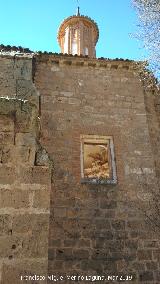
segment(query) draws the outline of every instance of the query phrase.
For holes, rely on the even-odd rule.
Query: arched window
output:
[[[77,29],[73,29],[72,34],[72,47],[71,51],[73,55],[78,54],[78,46],[77,42],[78,38],[76,37],[78,37],[78,33]]]
[[[88,55],[88,47],[85,47],[84,50],[84,54],[87,55]]]
[[[64,53],[68,53],[68,43],[69,35],[69,31],[68,27],[65,31],[64,44]]]
[[[72,54],[74,55],[78,53],[77,42],[77,40],[73,39],[72,44]]]

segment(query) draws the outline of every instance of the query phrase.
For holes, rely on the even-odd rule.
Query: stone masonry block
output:
[[[19,254],[22,249],[23,244],[23,240],[22,237],[18,236],[14,236],[8,235],[9,236],[4,236],[0,237],[0,256],[4,258],[4,257],[8,257],[6,258],[11,259],[15,257]]]
[[[12,132],[0,132],[0,144],[2,145],[6,145],[10,144],[13,145],[14,143],[14,133]]]
[[[14,158],[18,157],[17,158],[17,160],[15,160],[15,163],[18,164],[22,164],[26,163],[32,165],[30,166],[34,165],[36,149],[35,147],[21,146],[17,146],[16,149]]]
[[[4,146],[2,149],[2,154],[1,161],[3,164],[7,164],[11,166],[11,164],[15,165],[19,165],[22,164],[27,163],[31,165],[34,165],[36,148],[34,147],[31,148],[27,146],[18,146],[12,145],[14,146],[7,145],[9,146]]]
[[[0,115],[0,131],[3,132],[10,132],[14,131],[14,121],[13,119],[9,117],[4,115]]]
[[[111,201],[109,201],[104,199],[100,201],[100,208],[105,209],[115,209],[117,206],[117,202],[113,200]]]
[[[56,252],[56,259],[59,260],[72,260],[73,258],[72,249],[68,248],[64,248],[62,249],[57,249]]]
[[[47,259],[45,258],[41,259],[37,259],[39,260],[33,259],[28,259],[19,261],[15,261],[15,262],[10,264],[8,263],[3,265],[2,274],[2,284],[24,284],[28,282],[33,283],[40,284],[42,283],[47,284],[47,281],[40,280],[36,280],[32,278],[26,280],[25,276],[27,276],[27,275],[32,277],[35,275],[39,276],[42,275],[46,276],[47,279]]]
[[[2,273],[2,282],[0,283],[5,284],[10,284],[8,283],[17,284],[23,284],[24,282],[23,280],[23,283],[20,277],[24,274],[22,273],[26,273],[25,266],[23,271],[23,268],[22,270],[18,268],[18,264],[17,266],[8,265],[4,264],[3,266]]]
[[[45,232],[47,239],[48,229],[48,218],[49,218],[48,214],[21,214],[13,217],[13,232],[14,234],[21,233],[21,234],[26,233],[31,233],[35,231],[40,232],[42,229],[44,233]]]
[[[48,186],[51,182],[51,176],[50,169],[47,167],[38,166],[36,167],[26,167],[21,168],[20,179],[20,180],[22,183],[43,184],[48,184]]]
[[[15,150],[16,150],[14,156],[14,162],[18,164],[23,164],[24,166],[24,163],[29,164],[32,166],[33,164],[34,166],[35,156],[36,149],[35,147],[21,146],[17,146]]]
[[[42,208],[49,209],[50,207],[50,189],[43,191],[41,190],[36,190],[34,194],[33,207],[38,208]]]
[[[154,279],[153,272],[149,271],[145,271],[141,273],[140,272],[139,278],[140,282],[148,281],[146,282],[150,281],[153,281]]]
[[[138,253],[138,259],[141,260],[152,260],[153,257],[152,250],[139,250]]]
[[[20,190],[9,190],[4,189],[0,190],[0,208],[13,208],[17,209],[30,207],[29,206],[29,192]]]
[[[15,141],[16,145],[27,146],[35,146],[36,142],[35,136],[31,133],[17,133],[16,136]]]
[[[12,216],[11,216],[6,212],[6,214],[4,214],[0,215],[0,236],[7,235],[11,234],[12,230]],[[7,211],[9,210],[5,210]]]
[[[18,98],[30,101],[32,103],[37,106],[38,109],[39,101],[39,94],[32,82],[31,80],[17,80],[17,92],[16,94]]]
[[[2,149],[2,155],[1,162],[4,164],[10,163],[14,163],[14,161],[15,147],[13,144],[12,146],[8,145],[9,146],[4,146]]]
[[[23,240],[23,248],[22,248],[20,257],[23,258],[29,258],[27,257],[34,258],[43,258],[48,256],[48,239],[47,232],[43,231],[43,226],[40,231],[35,231],[27,236],[26,234]],[[46,219],[47,224],[48,223],[48,219]]]
[[[73,257],[76,259],[88,259],[89,257],[89,250],[85,249],[74,249],[73,252]]]
[[[1,164],[0,167],[0,183],[3,184],[12,184],[14,183],[16,178],[15,169],[14,167],[8,167]]]
[[[19,59],[15,61],[15,63],[14,76],[18,79],[28,80],[32,80],[32,60],[30,59]]]
[[[57,217],[62,218],[66,217],[66,208],[58,207],[60,208],[55,208],[54,211],[54,216]]]
[[[60,92],[60,95],[66,97],[72,97],[73,96],[73,92]]]

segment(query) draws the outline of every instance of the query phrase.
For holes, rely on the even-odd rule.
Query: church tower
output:
[[[80,55],[86,55],[90,57],[91,58],[95,58],[96,56],[96,49],[95,51],[96,44],[98,40],[99,34],[99,30],[97,24],[90,18],[86,16],[80,14],[80,10],[78,6],[77,13],[77,14],[70,17],[64,20],[60,26],[58,33],[58,41],[61,48],[61,52],[65,54],[65,53],[75,55],[75,54]]]

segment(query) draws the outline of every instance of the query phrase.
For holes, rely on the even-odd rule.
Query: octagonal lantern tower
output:
[[[90,18],[86,16],[80,15],[79,7],[78,6],[77,14],[70,17],[64,20],[60,26],[58,33],[58,41],[61,48],[61,52],[65,54],[65,53],[75,55],[75,54],[80,55],[87,55],[91,58],[95,58],[96,56],[96,52],[95,48],[99,37],[99,30],[97,24]]]

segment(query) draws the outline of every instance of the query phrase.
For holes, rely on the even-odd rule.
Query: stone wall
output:
[[[145,283],[156,284],[160,282],[159,267],[160,254],[159,239],[160,226],[159,219],[159,189],[158,184],[159,176],[159,134],[160,128],[159,97],[152,94],[152,91],[145,91],[139,77],[136,64],[132,61],[110,60],[101,60],[64,56],[21,54],[12,55],[5,53],[0,56],[0,190],[0,275],[2,284],[10,284],[27,283],[25,279],[21,281],[20,277],[27,275],[64,275],[65,280],[61,283],[77,283],[76,281],[66,280],[65,276],[80,275],[127,275],[133,277],[132,283]],[[113,136],[115,152],[118,183],[115,185],[81,184],[80,135],[88,135]],[[46,283],[47,281],[36,281],[32,279],[28,283]],[[105,283],[113,283],[111,279]]]
[[[33,55],[28,54],[19,54],[9,55],[9,53],[0,56],[0,84],[1,88],[0,89],[0,97],[19,98],[21,99],[28,100],[38,106],[39,104],[39,96],[37,91],[36,90],[32,81],[33,72],[32,68],[33,62]]]
[[[21,279],[21,276],[47,275],[48,265],[48,238],[49,222],[50,202],[51,172],[52,166],[47,153],[41,146],[39,142],[40,127],[38,106],[39,98],[32,82],[32,58],[5,56],[0,57],[0,143],[0,185],[0,283],[5,284],[10,284],[27,283],[26,278]],[[29,281],[29,283],[43,283],[38,281]]]
[[[160,150],[159,152],[160,146],[160,138],[159,140],[160,134],[160,97],[158,92],[153,90],[149,90],[145,92],[145,103],[147,116],[147,120],[149,129],[152,146],[152,150],[154,157],[156,172],[156,176],[157,174],[158,181],[160,181]]]
[[[52,178],[50,225],[49,242],[49,274],[88,275],[132,275],[133,279],[132,283],[159,283],[159,231],[153,221],[159,217],[156,210],[155,195],[157,188],[154,147],[148,119],[149,115],[147,110],[143,87],[139,79],[138,71],[134,62],[126,61],[92,60],[79,58],[59,57],[43,55],[36,57],[35,68],[35,85],[41,96],[41,144],[47,151],[54,162],[54,172]],[[80,153],[80,134],[108,135],[113,136],[114,141],[118,181],[117,185],[103,185],[81,184]],[[69,281],[64,283],[74,283]]]

